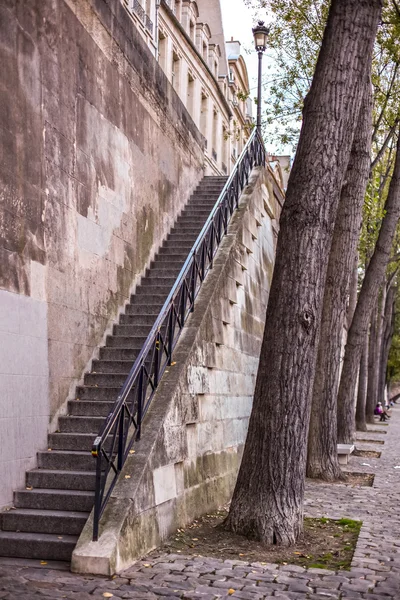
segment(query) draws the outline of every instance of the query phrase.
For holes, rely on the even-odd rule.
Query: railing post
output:
[[[101,457],[102,451],[100,446],[97,453],[96,462],[96,478],[95,497],[94,504],[93,527],[93,541],[98,541],[99,527],[100,514],[101,504]]]
[[[196,258],[196,252],[194,252],[193,255],[192,273],[191,276],[191,305],[190,312],[193,312],[194,310],[195,293],[196,289],[196,271],[197,267]]]
[[[143,407],[144,385],[144,367],[142,366],[140,370],[138,385],[138,410],[137,427],[136,440],[140,440],[141,434],[141,428],[143,411]]]
[[[155,356],[154,377],[154,387],[158,387],[159,378],[160,360],[160,332],[158,332],[157,335],[155,343]]]
[[[125,409],[123,405],[120,416],[118,427],[118,450],[117,469],[119,473],[122,470],[123,464],[124,437],[124,429]]]
[[[168,330],[168,365],[170,366],[172,361],[173,341],[174,328],[174,324],[173,322],[174,316],[173,305],[171,305],[169,317]]]

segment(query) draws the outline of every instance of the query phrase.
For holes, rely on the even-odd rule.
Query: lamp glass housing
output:
[[[267,38],[269,33],[269,29],[265,26],[263,21],[259,21],[257,26],[253,28],[253,32],[255,47],[257,51],[264,52],[266,48],[267,42]]]

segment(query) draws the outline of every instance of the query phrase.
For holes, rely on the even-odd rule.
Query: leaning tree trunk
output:
[[[346,321],[351,280],[354,279],[354,267],[362,218],[362,212],[367,184],[369,176],[373,101],[369,74],[365,79],[365,91],[360,111],[344,185],[342,189],[338,208],[329,260],[324,296],[320,336],[314,382],[307,455],[307,476],[332,481],[342,478],[337,451],[337,397],[344,330]]]
[[[368,406],[376,406],[378,402],[383,400],[379,396],[380,356],[381,358],[381,346],[383,330],[384,310],[386,299],[386,285],[383,285],[380,292],[377,307],[376,329],[374,346],[372,349],[368,385]]]
[[[394,285],[390,285],[386,298],[384,313],[381,346],[381,351],[379,371],[379,377],[378,398],[384,398],[385,393],[387,364],[392,340],[394,333],[395,322],[394,321],[394,306],[396,297],[397,289]]]
[[[356,430],[365,432],[367,431],[366,412],[367,382],[368,384],[368,360],[369,340],[367,334],[361,355],[359,372],[357,396],[356,413]]]
[[[378,292],[383,282],[397,225],[400,215],[400,134],[397,141],[397,156],[385,206],[385,215],[383,219],[375,249],[367,268],[348,337],[338,395],[338,440],[342,443],[353,443],[355,435],[355,413],[354,406],[355,390],[357,381],[356,374],[372,310],[375,304]]]
[[[359,255],[358,250],[355,254],[353,269],[350,281],[350,286],[348,306],[347,313],[347,331],[350,328],[353,317],[357,303],[358,293],[358,275]]]
[[[311,397],[325,281],[329,255],[340,192],[349,159],[354,131],[361,102],[365,77],[370,68],[373,44],[381,9],[381,0],[333,0],[312,85],[304,104],[303,123],[297,152],[289,180],[285,203],[282,211],[275,266],[267,312],[264,336],[248,433],[241,466],[229,513],[225,523],[227,529],[269,543],[290,544],[295,542],[303,527],[304,482]]]
[[[374,392],[374,365],[376,361],[377,338],[379,314],[379,305],[377,303],[372,312],[370,324],[369,345],[368,353],[367,378],[366,412],[366,422],[370,424],[374,424],[374,411],[377,403],[376,396]]]

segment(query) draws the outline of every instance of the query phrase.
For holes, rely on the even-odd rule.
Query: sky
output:
[[[250,85],[252,93],[252,97],[256,95],[258,60],[254,47],[252,28],[255,23],[255,19],[250,9],[246,7],[243,0],[221,0],[222,14],[225,37],[226,40],[230,40],[232,37],[242,43],[242,52],[248,68]],[[252,49],[251,54],[247,54],[243,49]],[[265,14],[265,20],[267,23],[267,17]],[[261,13],[258,18],[262,18]]]
[[[256,97],[257,93],[258,63],[258,57],[254,47],[252,28],[256,23],[258,19],[264,20],[266,25],[270,24],[271,20],[265,11],[261,11],[256,14],[244,4],[244,0],[220,0],[221,2],[224,32],[226,41],[232,38],[240,41],[242,45],[242,54],[246,62],[249,76],[250,92],[251,98]],[[263,79],[267,81],[267,58],[264,54],[263,63]],[[268,151],[273,153],[277,150],[265,140],[266,146]],[[256,106],[253,102],[253,116],[256,117]],[[290,154],[290,149],[283,148],[283,153]],[[250,54],[245,50],[251,50]]]

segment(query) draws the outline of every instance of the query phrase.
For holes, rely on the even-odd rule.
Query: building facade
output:
[[[198,128],[205,139],[205,175],[230,173],[248,138],[253,126],[247,69],[245,62],[240,53],[240,42],[232,40],[226,44],[223,31],[220,0],[122,0],[144,39],[157,58],[161,67]]]

